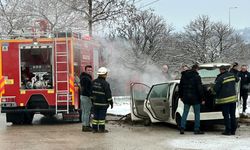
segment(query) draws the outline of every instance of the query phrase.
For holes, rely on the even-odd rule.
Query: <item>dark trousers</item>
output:
[[[237,127],[236,126],[236,119],[235,115],[236,107],[236,103],[229,103],[227,104],[223,104],[222,107],[222,113],[224,117],[225,128],[225,132],[232,133],[234,133],[235,132]]]
[[[244,91],[246,90],[242,91],[241,90],[240,97],[242,98],[243,102],[243,111],[244,113],[247,107],[248,91]]]
[[[107,108],[98,108],[94,107],[93,110],[94,117],[92,121],[92,126],[93,130],[98,131],[98,130],[103,131],[105,130],[105,122],[107,110]]]

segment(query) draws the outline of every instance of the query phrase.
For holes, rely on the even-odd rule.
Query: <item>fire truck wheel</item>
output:
[[[43,115],[47,118],[51,118],[56,114],[54,113],[42,113],[42,115]]]
[[[77,111],[79,112],[79,123],[83,122],[82,121],[82,111],[81,110]]]
[[[26,124],[32,124],[33,119],[34,115],[34,113],[26,113],[25,112],[24,117],[23,123]]]
[[[24,113],[8,113],[7,112],[6,117],[7,122],[12,122],[12,124],[17,125],[23,124],[24,118]]]

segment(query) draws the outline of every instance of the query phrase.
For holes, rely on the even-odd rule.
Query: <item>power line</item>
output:
[[[143,0],[138,0],[134,2],[135,4],[142,1]]]
[[[140,7],[139,9],[146,7],[155,3],[159,1],[160,0],[155,0],[153,1],[148,3]],[[138,0],[140,1],[142,0]]]

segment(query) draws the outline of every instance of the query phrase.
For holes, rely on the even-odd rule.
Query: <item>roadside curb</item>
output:
[[[246,117],[243,118],[242,116],[239,120],[240,123],[250,123],[250,118]]]

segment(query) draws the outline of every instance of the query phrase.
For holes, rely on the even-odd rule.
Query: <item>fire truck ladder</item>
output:
[[[55,108],[56,114],[62,112],[70,113],[69,112],[69,104],[71,101],[71,97],[69,87],[69,63],[68,65],[69,60],[68,35],[67,31],[65,34],[65,41],[66,42],[58,41],[59,37],[57,32],[54,40],[55,50],[55,61],[56,65],[55,69],[56,73],[56,99]],[[64,48],[65,47],[65,49],[62,49],[62,47]],[[66,109],[65,106],[65,102],[66,104]],[[59,46],[60,48],[60,49],[58,48]],[[66,45],[64,46],[61,45]]]

